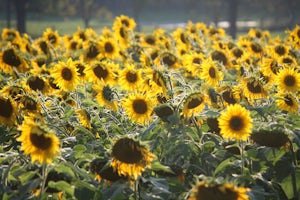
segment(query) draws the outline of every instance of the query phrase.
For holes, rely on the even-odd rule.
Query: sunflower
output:
[[[116,27],[123,26],[129,29],[133,30],[136,26],[136,24],[133,18],[131,18],[125,15],[120,15],[122,16],[117,16],[115,19],[114,24],[113,22],[113,27]]]
[[[97,83],[99,80],[103,80],[104,82],[109,84],[113,84],[115,81],[116,76],[114,72],[118,67],[119,66],[111,62],[104,60],[100,61],[96,61],[93,63],[87,66],[87,67],[84,72],[86,73],[86,75],[89,79],[89,81]]]
[[[124,26],[122,25],[115,25],[114,27],[113,25],[114,35],[114,36],[117,40],[118,41],[121,48],[124,49],[128,48],[130,45],[130,30]]]
[[[95,179],[97,179],[99,183],[102,179],[103,179],[109,182],[107,183],[114,182],[121,180],[126,180],[126,177],[122,175],[119,175],[117,171],[113,169],[113,167],[107,164],[110,163],[106,160],[105,160],[97,158],[93,160],[92,161],[90,164],[90,171],[96,175]]]
[[[156,46],[158,42],[156,36],[152,34],[146,34],[148,35],[143,35],[142,38],[141,42],[141,46],[148,47],[154,47]]]
[[[297,67],[297,59],[293,57],[290,55],[287,55],[277,58],[279,64],[283,65],[285,67]]]
[[[263,46],[259,43],[255,41],[250,41],[252,42],[249,42],[248,48],[248,52],[252,53],[250,54],[258,57],[262,57],[264,51]]]
[[[50,58],[51,55],[50,50],[49,42],[43,38],[41,37],[35,40],[34,41],[34,45],[37,46],[38,53],[39,55],[42,54],[46,55],[48,59],[49,58]]]
[[[226,139],[247,140],[247,139],[251,132],[252,126],[252,119],[250,115],[250,111],[238,104],[232,104],[234,105],[229,105],[225,111],[223,111],[218,119],[219,126],[220,130],[220,134]]]
[[[292,68],[284,68],[279,71],[275,78],[275,82],[277,85],[279,90],[285,92],[298,92],[300,88],[300,73],[296,70]]]
[[[77,115],[79,121],[81,125],[89,129],[91,129],[91,124],[90,122],[91,118],[88,112],[86,111],[88,110],[82,109],[76,109],[75,112]]]
[[[5,85],[0,91],[1,94],[4,95],[9,96],[14,100],[17,102],[19,102],[21,96],[25,93],[25,89],[20,85],[16,84],[7,84],[9,85]]]
[[[224,86],[219,88],[220,92],[222,97],[222,99],[226,105],[230,104],[234,104],[238,102],[239,100],[238,95],[236,93],[235,88],[228,86]]]
[[[59,152],[59,146],[60,142],[57,136],[53,133],[48,131],[47,128],[42,125],[35,122],[32,118],[33,117],[25,117],[23,123],[19,127],[20,132],[21,130],[21,135],[16,140],[22,143],[21,149],[26,155],[30,155],[32,163],[33,162],[37,161],[41,164],[51,163],[53,159]]]
[[[196,114],[197,114],[203,110],[205,106],[206,98],[204,94],[197,92],[189,95],[185,100],[183,106],[183,110],[182,110],[184,117],[188,118]]]
[[[80,81],[80,82],[84,82],[83,83],[87,81],[88,79],[87,75],[86,75],[85,71],[87,67],[86,63],[83,62],[79,60],[75,60],[77,61],[74,61],[74,65],[78,74]]]
[[[266,98],[268,94],[266,89],[265,88],[264,83],[260,80],[258,80],[254,78],[250,77],[246,77],[241,80],[241,88],[243,88],[243,95],[250,101],[261,98]]]
[[[160,49],[154,47],[149,50],[147,49],[148,50],[143,50],[140,55],[140,61],[143,66],[153,66],[154,64],[154,60],[158,57],[160,53]]]
[[[20,98],[20,108],[24,109],[25,113],[27,112],[32,113],[39,113],[41,110],[41,106],[36,99],[35,100],[32,96],[26,95],[22,95]]]
[[[213,61],[215,61],[219,62],[223,65],[228,68],[229,66],[230,68],[231,64],[227,54],[226,51],[219,49],[220,50],[215,50],[210,53],[210,56]]]
[[[117,171],[120,176],[125,176],[129,178],[133,178],[134,180],[138,180],[137,179],[145,169],[151,167],[151,163],[152,161],[155,157],[155,155],[150,152],[145,145],[142,144],[138,141],[134,141],[136,140],[126,137],[117,140],[114,144],[112,148],[112,153],[111,151],[112,158],[111,165],[114,170]]]
[[[98,56],[99,55],[101,51],[101,47],[98,41],[91,40],[83,42],[83,46],[84,54],[81,55],[81,60],[85,61],[86,62],[90,62],[95,61]]]
[[[279,109],[287,111],[293,113],[298,113],[299,105],[298,101],[295,95],[291,93],[285,93],[281,92],[276,94],[277,99],[276,100],[276,105]]]
[[[106,83],[102,80],[101,79],[98,83],[93,85],[93,88],[96,92],[97,93],[96,98],[97,101],[100,106],[109,107],[107,108],[114,110],[112,111],[117,111],[118,109],[117,103],[114,97],[114,92],[110,85]]]
[[[175,41],[180,44],[187,46],[189,46],[190,42],[189,40],[189,36],[186,31],[182,28],[177,28],[172,34]]]
[[[281,44],[276,44],[269,47],[269,53],[271,56],[277,58],[275,57],[280,57],[288,55],[289,51],[290,51],[290,47],[286,45],[279,43]]]
[[[19,54],[15,48],[9,45],[8,46],[8,47],[4,49],[1,50],[0,55],[0,71],[1,69],[4,73],[13,74],[14,69],[18,71],[19,72],[25,72],[27,68],[27,66],[24,60]]]
[[[217,86],[219,83],[223,78],[223,74],[218,68],[218,64],[211,59],[205,59],[201,65],[202,69],[201,73],[200,74],[200,78],[205,80],[206,83],[211,86]]]
[[[188,53],[183,56],[183,65],[187,72],[191,73],[192,76],[197,76],[197,74],[201,73],[202,69],[201,65],[204,59],[204,55],[202,53],[192,52],[190,53]]]
[[[1,36],[2,40],[6,41],[10,41],[12,42],[20,40],[21,37],[19,32],[18,31],[14,29],[4,28],[2,31]]]
[[[52,70],[51,75],[54,79],[55,80],[54,82],[64,91],[74,91],[76,88],[79,82],[79,75],[74,64],[73,60],[70,58],[66,61],[68,62],[60,61],[56,64]]]
[[[131,91],[141,88],[141,85],[143,81],[141,71],[140,69],[135,69],[134,65],[132,64],[126,64],[124,69],[119,73],[119,83],[120,85],[124,90]]]
[[[155,62],[158,66],[162,65],[168,68],[169,69],[174,69],[179,68],[180,65],[178,57],[176,56],[172,53],[167,51],[168,52],[164,52],[159,55],[159,57],[157,57]]]
[[[249,196],[247,194],[250,190],[250,189],[242,187],[235,187],[233,184],[229,183],[222,184],[212,183],[208,183],[204,181],[202,181],[193,187],[191,198],[190,196],[188,200],[249,200]]]
[[[254,131],[251,135],[251,140],[258,144],[258,145],[276,148],[278,148],[289,145],[289,138],[287,134],[282,130],[278,128],[270,130],[264,128]]]
[[[50,28],[47,28],[45,32],[44,30],[43,36],[47,42],[48,41],[53,47],[55,47],[59,46],[60,41],[60,37],[59,36],[58,31],[54,31]]]
[[[167,80],[166,78],[161,71],[157,70],[151,70],[151,74],[152,76],[150,78],[150,85],[151,91],[152,91],[156,94],[163,94],[164,96],[168,96],[167,91]]]
[[[26,85],[33,91],[39,91],[43,93],[44,94],[48,93],[49,89],[47,82],[46,82],[44,77],[39,75],[31,75],[27,78],[26,83]]]
[[[123,106],[127,115],[133,120],[138,123],[144,125],[147,121],[151,121],[151,115],[153,111],[153,109],[155,105],[155,99],[154,99],[147,94],[143,94],[140,93],[136,94],[130,94],[125,98],[124,98],[122,102],[122,106]]]
[[[117,42],[112,38],[106,38],[102,37],[100,41],[100,45],[101,53],[102,53],[104,57],[108,58],[113,59],[117,58],[119,54],[119,48]]]
[[[15,102],[9,97],[8,97],[1,95],[0,98],[0,124],[3,125],[12,126],[16,123],[16,119],[17,109]]]

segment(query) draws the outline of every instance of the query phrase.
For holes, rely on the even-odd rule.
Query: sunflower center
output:
[[[49,80],[49,85],[54,89],[60,89],[54,82],[54,78],[52,77],[50,77]]]
[[[84,41],[87,39],[85,33],[84,32],[80,32],[79,34],[79,38],[83,40]]]
[[[110,42],[106,42],[104,46],[105,52],[112,53],[114,51],[114,47],[113,46]]]
[[[285,96],[284,100],[287,105],[289,106],[293,106],[293,99],[291,97],[287,96]]]
[[[275,47],[275,51],[277,54],[282,56],[283,55],[286,53],[286,49],[281,45]]]
[[[203,100],[201,99],[203,98],[192,98],[189,102],[187,106],[188,109],[192,109],[195,108],[201,104]]]
[[[152,53],[151,54],[150,56],[151,58],[153,60],[158,56],[158,52],[156,51]]]
[[[38,59],[36,62],[39,67],[43,67],[41,66],[43,65],[47,62],[43,59]]]
[[[94,73],[100,80],[101,78],[104,79],[108,76],[108,71],[100,65],[97,65],[93,70]]]
[[[33,100],[29,98],[25,98],[24,100],[23,98],[23,102],[25,109],[30,110],[36,110],[37,108],[37,103]]]
[[[108,101],[112,101],[114,99],[113,94],[113,93],[112,89],[108,86],[104,86],[102,92],[103,97]]]
[[[210,67],[209,70],[209,76],[212,78],[216,78],[216,71],[214,67]]]
[[[11,66],[18,67],[21,63],[21,61],[19,57],[18,57],[13,49],[7,49],[9,50],[5,50],[3,53],[3,59],[4,63],[5,63]]]
[[[286,64],[292,64],[293,62],[294,61],[290,58],[288,57],[284,57],[286,58],[283,58],[282,62]]]
[[[131,83],[135,83],[137,80],[137,74],[135,72],[129,71],[131,72],[126,73],[126,80]]]
[[[138,163],[143,159],[143,155],[141,151],[141,147],[142,148],[138,143],[133,140],[129,138],[124,138],[118,140],[113,147],[112,151],[112,155],[118,160],[125,163],[133,164]]]
[[[76,68],[78,73],[79,73],[79,76],[85,76],[84,69],[86,68],[81,64],[76,64]]]
[[[33,76],[34,77],[30,77],[27,81],[28,84],[30,88],[36,91],[37,90],[43,90],[45,86],[45,83],[41,78]]]
[[[128,20],[127,19],[123,19],[122,21],[121,19],[121,23],[127,27],[129,27],[130,24]]]
[[[181,33],[180,36],[180,40],[184,43],[186,44],[187,42],[187,38],[185,34],[183,33]]]
[[[192,62],[194,64],[201,64],[201,59],[199,58],[194,58]]]
[[[295,77],[291,75],[287,75],[284,79],[284,84],[287,86],[291,87],[295,85],[296,81]]]
[[[243,54],[243,51],[241,49],[237,48],[236,48],[234,49],[233,50],[233,54],[236,58],[240,58]]]
[[[214,51],[213,53],[212,51],[211,58],[215,61],[221,62],[223,65],[227,65],[227,61],[228,63],[226,56],[223,52],[218,51]]]
[[[68,68],[64,68],[61,72],[62,78],[67,81],[73,80],[72,79],[73,75],[71,70]]]
[[[255,81],[251,81],[253,82],[247,82],[247,87],[250,92],[255,93],[261,93],[262,92],[262,88],[260,84],[256,84]]]
[[[134,112],[140,114],[144,114],[146,113],[148,109],[147,104],[144,100],[140,99],[135,99],[137,100],[134,100],[133,104],[133,108]]]
[[[76,50],[77,49],[77,45],[78,43],[76,41],[72,41],[70,45],[70,47],[72,50]]]
[[[251,46],[251,48],[255,53],[259,53],[262,52],[262,47],[257,43],[251,43],[250,48]]]
[[[122,38],[126,38],[127,37],[127,33],[125,29],[122,27],[121,27],[119,31],[119,33]]]
[[[222,96],[225,101],[229,104],[235,104],[236,102],[235,98],[234,98],[232,93],[230,91],[226,91],[222,93]]]
[[[6,100],[1,98],[0,101],[0,116],[5,118],[9,118],[12,115],[13,111],[13,107],[9,99]]]
[[[40,49],[42,50],[44,54],[48,54],[49,52],[47,43],[45,41],[41,41],[39,44]]]
[[[57,40],[56,36],[54,34],[50,34],[48,37],[48,39],[50,42],[50,43],[54,44]]]
[[[175,64],[176,60],[174,56],[170,55],[167,55],[162,58],[163,63],[170,67],[171,66]]]
[[[44,134],[40,134],[33,132],[31,132],[30,135],[30,140],[33,145],[39,149],[44,150],[48,150],[51,145],[51,139],[47,137],[46,138]]]
[[[87,58],[94,58],[99,54],[99,50],[93,45],[92,45],[88,48],[87,55],[86,53]]]
[[[238,131],[242,129],[244,125],[243,122],[243,120],[238,116],[234,116],[230,119],[229,124],[230,128],[235,131]]]
[[[147,44],[154,45],[155,44],[155,40],[152,36],[148,36],[145,41],[146,41]]]

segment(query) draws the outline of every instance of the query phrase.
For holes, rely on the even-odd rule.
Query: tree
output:
[[[21,33],[25,33],[26,31],[26,8],[27,0],[14,0],[14,5],[16,9],[17,28],[17,30]]]
[[[233,39],[234,38],[236,37],[237,27],[236,23],[237,21],[238,5],[238,0],[229,0],[229,5],[228,3],[229,9],[228,8],[229,14],[229,25],[230,23],[229,30],[229,35],[231,35]]]

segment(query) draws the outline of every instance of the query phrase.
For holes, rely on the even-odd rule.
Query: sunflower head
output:
[[[155,157],[147,148],[146,146],[141,144],[140,142],[128,137],[123,137],[125,138],[118,139],[114,144],[112,148],[112,160],[111,165],[115,171],[117,171],[119,175],[123,175],[130,178],[132,177],[136,180],[138,176],[142,175],[141,174],[145,169],[146,168],[151,166],[152,161]]]
[[[4,96],[0,95],[0,122],[2,125],[13,126],[16,122],[16,118],[17,108],[14,101],[9,97]]]
[[[279,91],[286,92],[298,92],[300,89],[300,73],[296,69],[287,67],[289,68],[287,68],[281,69],[276,76],[275,81],[278,87]]]
[[[183,109],[182,111],[184,116],[188,118],[192,116],[193,115],[197,114],[203,110],[205,106],[205,104],[206,98],[204,94],[196,92],[191,94],[187,97],[186,98],[183,105]]]
[[[16,140],[22,143],[21,149],[26,155],[30,155],[32,163],[36,161],[40,163],[40,164],[51,163],[53,159],[59,152],[59,140],[57,136],[53,133],[49,131],[47,127],[43,124],[37,123],[30,115],[24,118],[23,124],[19,126],[19,130],[21,131],[21,135]]]
[[[263,128],[264,129],[255,130],[251,135],[251,140],[255,142],[257,144],[263,146],[277,148],[278,148],[290,145],[289,144],[289,138],[287,134],[282,129],[278,128],[269,129]]]
[[[162,121],[166,122],[170,120],[168,118],[174,114],[174,108],[170,105],[166,103],[165,104],[161,104],[155,107],[154,110],[155,114],[162,119]]]
[[[205,181],[201,181],[197,185],[196,184],[192,190],[192,194],[189,200],[249,200],[249,196],[246,193],[250,191],[248,188],[240,187],[236,187],[230,183],[219,184],[217,183],[206,183]]]
[[[14,70],[17,70],[19,72],[25,72],[27,67],[25,63],[23,58],[20,56],[18,52],[13,46],[9,45],[8,46],[8,47],[0,52],[0,70],[1,70],[6,73],[12,74]]]
[[[250,115],[250,111],[238,104],[235,104],[227,106],[227,110],[223,111],[218,119],[219,126],[220,130],[220,134],[225,138],[231,139],[242,140],[246,140],[250,135],[252,127],[252,119]]]

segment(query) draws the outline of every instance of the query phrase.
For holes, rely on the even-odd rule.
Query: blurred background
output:
[[[134,18],[137,24],[136,31],[149,32],[158,27],[171,30],[177,27],[183,26],[189,21],[210,24],[226,29],[226,32],[233,37],[240,33],[248,31],[251,28],[267,29],[273,32],[281,32],[287,29],[292,29],[296,24],[300,24],[300,0],[183,0],[81,0],[1,0],[0,9],[0,29],[7,28],[14,28],[18,30],[22,33],[27,33],[34,37],[40,36],[47,27],[58,30],[59,34],[67,34],[75,32],[79,28],[85,28],[90,27],[100,32],[104,26],[111,27],[115,17],[122,14]]]

